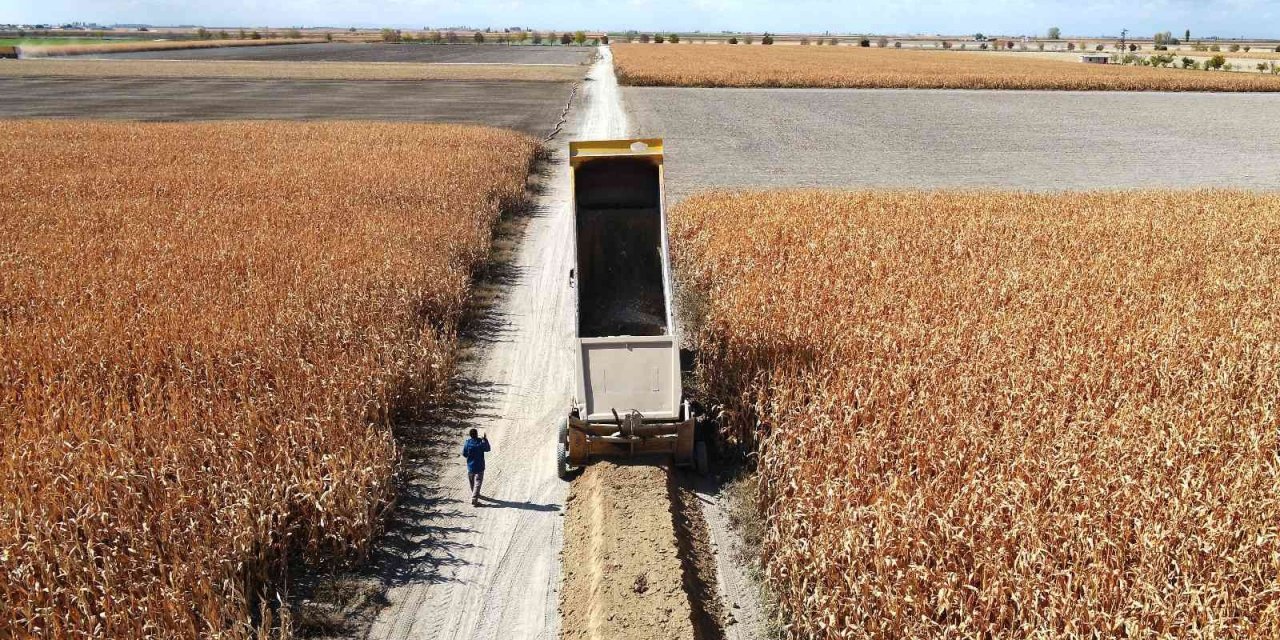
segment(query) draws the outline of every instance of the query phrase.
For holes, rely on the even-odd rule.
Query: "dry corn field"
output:
[[[682,285],[708,301],[697,323],[703,385],[731,406],[727,436],[759,447],[759,505],[768,523],[762,550],[768,581],[781,599],[796,638],[1280,637],[1280,227],[1280,196],[1227,191],[1024,194],[989,192],[790,192],[702,194],[673,210],[673,243]]]
[[[467,304],[472,273],[484,261],[499,211],[523,198],[525,179],[539,149],[535,140],[511,132],[470,127],[340,123],[111,124],[90,122],[0,121],[0,149],[9,160],[0,177],[0,495],[0,627],[5,637],[240,637],[252,634],[263,586],[293,560],[320,562],[362,552],[375,530],[393,484],[397,452],[388,425],[446,396],[458,325]]]
[[[716,46],[625,44],[612,46],[619,83],[640,86],[884,88],[1199,91],[1280,91],[1280,77],[1253,74],[1088,64],[997,53],[984,55],[947,51],[913,51],[849,47],[783,46]]]
[[[132,52],[233,47],[281,45],[319,43],[325,40],[317,38],[301,38],[296,39],[246,40],[219,40],[213,41],[191,40],[161,41],[135,41],[93,44],[49,45],[21,47],[23,57],[38,57],[122,53]]]

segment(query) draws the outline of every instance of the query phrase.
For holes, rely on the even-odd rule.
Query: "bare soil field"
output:
[[[21,52],[24,57],[92,55],[104,55],[118,53],[167,52],[171,54],[176,51],[245,48],[267,48],[281,46],[301,46],[323,42],[318,39],[285,39],[283,40],[191,40],[169,41],[139,40],[120,42],[108,42],[85,44],[49,45],[22,47]]]
[[[1280,148],[1280,128],[1256,126],[1260,122],[1280,122],[1280,102],[1265,94],[1227,94],[784,89],[689,89],[627,87],[622,90],[634,133],[666,137],[668,197],[672,202],[704,189],[719,187],[994,187],[1036,190],[1224,186],[1277,190],[1275,149]],[[1169,162],[1164,152],[1195,155],[1196,162]]]
[[[798,638],[913,638],[1280,637],[1276,564],[1280,554],[1280,418],[1280,288],[1280,194],[1219,190],[1056,193],[784,190],[707,193],[687,199],[671,210],[672,250],[682,285],[708,301],[695,339],[705,391],[730,405],[724,435],[757,451],[764,568]]]
[[[583,79],[587,68],[577,65],[458,64],[341,62],[291,62],[227,60],[137,60],[115,59],[109,60],[70,57],[29,59],[0,63],[0,77],[63,77],[218,78],[345,80],[460,80],[574,82]]]
[[[1046,90],[1280,92],[1280,76],[1110,65],[1063,64],[1055,60],[1002,55],[981,57],[948,51],[913,51],[851,47],[737,47],[733,46],[709,47],[634,44],[614,46],[619,81],[624,85],[698,87],[783,87]]]
[[[0,78],[0,93],[10,97],[0,103],[0,117],[47,118],[95,118],[164,121],[271,119],[306,120],[333,119],[482,124],[513,129],[542,136],[551,131],[572,91],[569,83],[535,82],[432,81],[424,82],[231,79],[176,79],[160,82],[144,78],[81,79],[73,78]]]
[[[515,64],[586,64],[596,49],[592,47],[560,46],[518,46],[471,44],[447,45],[419,45],[368,43],[325,43],[317,44],[253,48],[189,49],[184,50],[123,53],[97,56],[116,59],[221,60],[262,60],[308,62],[393,62]]]

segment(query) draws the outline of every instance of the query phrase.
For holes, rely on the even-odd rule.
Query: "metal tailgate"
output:
[[[673,420],[679,418],[681,387],[678,347],[673,336],[583,338],[579,340],[578,397],[585,403],[587,420],[613,420],[615,409],[620,415],[636,409],[648,420]]]

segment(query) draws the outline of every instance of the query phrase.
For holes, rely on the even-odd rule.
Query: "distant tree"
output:
[[[293,28],[286,31],[285,36],[286,38],[295,39],[301,39],[302,35],[299,29]]]
[[[528,39],[528,33],[524,30],[517,32],[514,36],[514,38],[517,43],[522,44]]]
[[[735,37],[731,37],[727,40],[727,44],[733,45],[737,45],[739,40]]]
[[[1280,53],[1280,45],[1277,45],[1274,49],[1275,52]]]
[[[753,38],[749,35],[747,35],[742,38],[742,43],[746,45],[750,45],[753,44]]]
[[[1197,62],[1193,59],[1188,57],[1184,57],[1181,59],[1182,69],[1190,69],[1194,67]]]
[[[667,38],[661,34],[655,34],[653,38],[653,42],[657,44],[661,44],[665,42]]]
[[[543,41],[543,37],[541,32],[536,31],[532,31],[530,37],[531,43],[534,45],[541,45]]]
[[[762,45],[772,45],[774,42],[774,37],[769,33],[767,32],[763,34],[761,42]],[[1280,47],[1277,47],[1277,50],[1280,51]]]
[[[1051,40],[1059,40],[1061,37],[1061,32],[1060,28],[1056,27],[1050,27],[1047,32],[1047,38]]]
[[[632,30],[627,30],[623,35],[624,41],[627,43],[631,43],[639,37],[639,32]]]
[[[975,34],[974,39],[977,41],[983,41],[986,39],[983,33],[980,32]]]
[[[1234,43],[1230,45],[1229,50],[1231,52],[1236,52],[1240,51],[1241,47],[1239,44]]]
[[[198,39],[204,40],[208,39],[212,36],[209,31],[203,27],[201,27],[196,30],[196,35]]]
[[[810,44],[810,40],[806,37],[802,37],[799,42],[800,45],[808,45]]]
[[[1105,46],[1101,43],[1100,43],[1096,45],[1095,50],[1099,52],[1103,51]]]
[[[394,30],[389,28],[385,28],[380,31],[381,40],[385,43],[394,43],[399,42],[401,38],[401,34],[399,30]]]
[[[651,39],[649,34],[645,33],[639,35],[639,39],[640,43],[649,43]]]
[[[609,35],[605,34],[599,39],[599,43],[606,45],[610,44],[610,39]]]
[[[988,43],[982,42],[984,43],[980,43],[979,48],[984,51],[989,49]]]
[[[230,34],[224,30],[220,30],[218,33],[218,38],[222,40],[226,40],[230,38]]]
[[[256,30],[251,32],[249,39],[254,40],[262,40],[262,34]]]
[[[1191,38],[1191,33],[1189,29],[1186,29],[1184,33],[1184,41],[1189,41]]]
[[[1248,52],[1251,50],[1251,46],[1249,45],[1245,45],[1241,47],[1244,52]]]
[[[332,42],[333,40],[333,34],[330,32],[325,32],[324,37],[326,42]]]
[[[673,33],[668,36],[668,43],[676,44],[680,42],[680,38],[679,38],[678,34]]]
[[[952,47],[952,43],[948,41],[944,40],[939,42],[939,44],[941,48],[946,49],[951,49]]]
[[[1076,44],[1071,42],[1067,43],[1067,50],[1070,51],[1074,51],[1076,48]]]
[[[1131,52],[1137,51],[1139,47],[1135,44],[1129,44],[1127,49]]]
[[[573,38],[573,42],[578,45],[581,45],[585,43],[587,39],[586,35],[584,31],[579,30],[575,32]]]
[[[565,31],[560,38],[560,45],[570,45],[573,41],[573,35]]]
[[[473,34],[473,41],[476,43],[485,43],[485,36],[483,32],[479,31],[475,31]]]
[[[1217,52],[1221,51],[1221,47],[1217,44],[1214,44],[1209,47],[1209,50],[1213,52]]]
[[[858,42],[859,47],[870,47],[870,40],[867,38],[861,38]]]
[[[240,29],[238,32],[238,39],[239,39],[243,40],[248,38],[248,34],[247,33],[244,29]]]
[[[1037,44],[1039,52],[1040,51],[1044,51],[1045,49],[1045,43],[1041,42]]]
[[[460,37],[457,32],[453,30],[449,30],[445,36],[446,42],[450,44],[456,44],[460,43]]]
[[[895,49],[896,48],[899,49],[902,47],[902,43],[899,41],[894,41],[893,45]]]
[[[1204,67],[1207,69],[1223,69],[1226,65],[1226,60],[1224,56],[1220,54],[1214,56],[1204,62]]]
[[[880,48],[886,48],[889,42],[887,38],[882,36],[877,39],[877,46]]]

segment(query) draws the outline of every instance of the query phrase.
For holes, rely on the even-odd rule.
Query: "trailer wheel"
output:
[[[695,443],[694,456],[695,468],[698,474],[704,476],[709,475],[709,462],[707,445],[705,441],[698,441]]]
[[[569,479],[570,475],[568,460],[567,446],[564,442],[557,443],[556,465],[557,475],[561,480],[565,480]]]
[[[570,475],[570,471],[568,451],[568,425],[569,421],[567,417],[562,417],[559,422],[558,427],[556,461],[556,467],[557,475],[561,480],[568,479]]]

